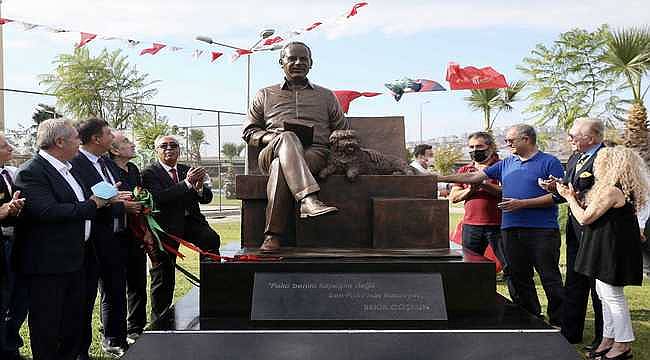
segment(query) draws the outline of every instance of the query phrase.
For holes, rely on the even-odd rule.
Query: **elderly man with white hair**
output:
[[[219,250],[220,242],[219,236],[209,225],[199,209],[199,203],[204,204],[210,203],[213,196],[210,184],[205,182],[207,178],[207,171],[201,167],[192,167],[182,164],[178,164],[178,158],[180,154],[180,143],[174,136],[167,135],[156,138],[155,149],[159,160],[142,171],[143,185],[151,194],[159,211],[155,216],[158,222],[166,232],[191,242],[204,250],[217,254]],[[175,255],[169,252],[160,255],[160,264],[150,270],[151,278],[151,321],[156,322],[172,303],[175,284]],[[170,246],[178,248],[179,244],[172,240],[164,239]]]
[[[28,322],[29,326],[31,347],[34,359],[73,359],[78,354],[81,343],[85,303],[84,282],[84,261],[85,247],[91,232],[92,222],[98,209],[107,205],[109,201],[95,197],[71,171],[72,167],[69,161],[77,155],[80,143],[78,132],[69,120],[60,118],[43,121],[38,127],[36,143],[39,149],[38,153],[20,168],[17,174],[15,184],[25,198],[25,203],[21,219],[16,228],[17,268],[25,276],[30,297]]]

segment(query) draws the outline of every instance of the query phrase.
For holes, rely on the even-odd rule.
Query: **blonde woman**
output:
[[[602,302],[604,324],[603,339],[598,348],[588,354],[590,359],[628,359],[632,358],[630,345],[634,338],[628,305],[624,296],[623,287],[627,285],[641,285],[642,279],[641,237],[635,211],[644,206],[648,192],[647,171],[642,159],[633,150],[620,146],[599,150],[594,163],[595,184],[587,195],[585,206],[576,201],[576,194],[571,185],[558,185],[558,193],[566,199],[575,218],[580,224],[585,226],[575,264],[575,271],[596,279],[596,290]]]

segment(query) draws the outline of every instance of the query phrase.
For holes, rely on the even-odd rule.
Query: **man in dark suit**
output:
[[[161,136],[155,142],[158,162],[144,169],[142,173],[144,186],[152,195],[159,212],[155,217],[164,230],[169,233],[191,242],[206,251],[218,253],[220,242],[219,236],[210,226],[200,212],[199,203],[204,204],[210,203],[213,197],[209,182],[205,182],[207,176],[206,169],[199,167],[191,167],[177,163],[180,152],[179,142],[172,136]],[[160,256],[161,264],[150,270],[151,278],[151,321],[156,322],[172,303],[175,283],[175,255],[167,253]],[[169,245],[179,248],[177,243],[170,240]]]
[[[69,120],[59,118],[44,121],[39,125],[36,143],[40,151],[18,171],[15,184],[25,198],[25,206],[16,230],[16,250],[14,256],[17,260],[18,270],[22,272],[27,280],[30,297],[28,322],[29,326],[31,347],[34,359],[73,359],[78,355],[82,330],[85,296],[84,268],[85,244],[90,237],[91,223],[98,209],[106,205],[107,201],[95,197],[71,171],[72,167],[68,161],[77,155],[79,144],[78,133]]]
[[[99,283],[105,303],[101,310],[104,337],[101,346],[106,353],[116,356],[122,356],[128,346],[126,340],[126,245],[125,237],[119,235],[126,230],[126,212],[140,212],[140,204],[125,199],[126,194],[121,194],[117,201],[113,201],[110,207],[98,211],[93,221],[93,230],[86,248],[86,302],[85,331],[80,356],[81,360],[86,358],[92,339],[92,314]],[[106,120],[91,118],[77,124],[77,128],[82,145],[77,156],[71,160],[72,171],[85,186],[91,188],[102,181],[118,186],[119,174],[113,162],[104,156],[111,147],[113,140],[113,134]]]
[[[18,331],[20,326],[26,317],[27,309],[26,310],[27,300],[26,296],[17,296],[15,300],[20,300],[20,303],[13,303],[14,294],[26,295],[24,280],[17,280],[16,273],[11,265],[11,256],[13,245],[15,240],[14,231],[16,216],[24,204],[24,199],[19,199],[21,191],[17,191],[14,183],[17,169],[6,164],[13,158],[13,148],[7,141],[4,135],[0,134],[0,226],[1,230],[0,235],[0,359],[19,359],[19,347],[23,344]],[[20,315],[15,314],[16,310]]]
[[[603,324],[601,302],[595,290],[595,279],[585,276],[574,271],[574,267],[583,228],[569,211],[566,227],[566,256],[567,266],[565,284],[565,298],[562,322],[562,333],[570,343],[580,343],[583,338],[584,323],[590,290],[595,318],[594,323],[594,338],[592,344],[587,346],[587,350],[597,347],[602,339]],[[574,123],[568,134],[568,139],[575,153],[568,159],[565,176],[561,181],[566,184],[571,183],[582,202],[594,183],[593,164],[599,150],[603,148],[604,125],[601,120],[593,118],[578,118]],[[554,193],[554,199],[558,202],[564,202],[563,198]],[[552,192],[554,187],[549,188]]]

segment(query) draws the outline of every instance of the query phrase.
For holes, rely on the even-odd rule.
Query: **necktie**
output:
[[[179,181],[177,173],[177,170],[174,168],[173,168],[168,171],[171,173],[172,181],[173,179],[174,183],[178,183]]]
[[[99,166],[100,164],[101,171],[106,182],[113,184],[106,165],[106,160],[100,157],[98,160]]]
[[[580,169],[585,164],[589,157],[589,154],[585,153],[583,153],[576,164],[576,168],[575,166],[576,171]]]
[[[12,195],[14,187],[15,187],[11,177],[8,171],[9,170],[7,170],[3,168],[1,172],[0,172],[6,180],[6,181],[9,185],[9,194]]]

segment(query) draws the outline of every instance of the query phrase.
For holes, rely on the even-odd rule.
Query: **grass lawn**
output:
[[[237,199],[229,199],[222,195],[218,195],[220,196],[214,196],[212,201],[209,205],[218,206],[220,201],[223,206],[240,206],[241,204],[241,200]]]
[[[633,344],[634,358],[638,360],[650,360],[650,281],[645,278],[643,287],[627,287],[625,291],[630,307],[635,335],[637,339]],[[233,242],[239,242],[240,234],[240,222],[233,222],[214,224],[213,227],[219,232],[223,245]],[[110,357],[104,356],[100,347],[101,337],[99,333],[98,308],[96,303],[93,320],[94,337],[91,349],[91,355],[93,359],[113,359]],[[198,256],[186,249],[183,253],[187,256],[184,261],[179,261],[180,265],[198,275],[199,271]],[[593,313],[589,304],[585,328],[585,343],[575,346],[579,353],[583,353],[582,346],[592,340],[593,330]],[[176,278],[175,301],[188,292],[191,286],[183,276],[177,272]],[[22,349],[22,354],[31,357],[27,327],[24,325],[20,332],[27,343]],[[543,310],[545,310],[547,301],[538,277],[536,275],[536,284]],[[450,214],[450,228],[454,229],[458,221],[462,218],[462,214]],[[497,291],[508,298],[508,292],[504,283],[497,283]],[[566,268],[564,256],[564,245],[561,253],[560,266],[561,270],[564,274]]]

